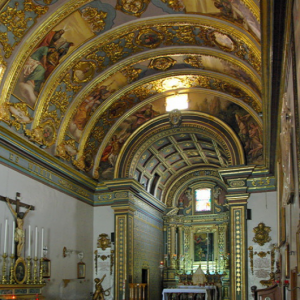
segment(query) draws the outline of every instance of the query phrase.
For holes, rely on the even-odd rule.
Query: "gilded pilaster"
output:
[[[226,196],[229,205],[230,217],[230,239],[231,243],[230,247],[230,266],[231,292],[230,299],[235,300],[240,300],[247,299],[247,283],[246,279],[247,265],[246,261],[247,231],[246,217],[247,203],[247,199],[249,198],[249,194],[235,194]]]
[[[115,300],[123,299],[123,295],[125,296],[126,289],[125,286],[125,279],[127,283],[129,278],[129,277],[133,275],[133,231],[134,217],[133,215],[135,210],[129,202],[127,206],[121,205],[113,205],[112,208],[114,209],[115,217]]]

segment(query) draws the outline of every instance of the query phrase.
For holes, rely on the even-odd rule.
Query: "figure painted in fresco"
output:
[[[178,206],[179,210],[178,214],[181,215],[190,215],[192,212],[192,198],[193,200],[192,193],[192,189],[188,188],[180,195],[180,196],[178,200]]]
[[[114,167],[116,163],[118,155],[126,139],[126,136],[121,138],[116,135],[114,135],[111,140],[107,147],[105,149],[103,153],[101,158],[101,162],[105,162],[107,161],[110,163],[111,167]]]
[[[62,36],[65,32],[63,29],[58,31],[51,31],[34,50],[34,51],[24,64],[22,75],[19,82],[19,91],[22,97],[28,105],[34,106],[38,95],[41,89],[42,85],[45,81],[50,75],[59,63],[61,58],[67,53],[71,46],[74,46],[74,43],[66,41]]]
[[[258,23],[253,16],[245,6],[240,3],[240,1],[234,0],[217,0],[219,1],[214,1],[214,4],[216,8],[220,10],[220,12],[223,17],[233,21],[239,23],[243,26],[245,30],[250,31],[252,31],[259,39],[260,37],[260,33]]]
[[[57,48],[59,41],[62,37],[65,32],[65,30],[63,29],[56,31],[50,31],[46,36],[41,42],[38,46],[37,48],[44,46]]]
[[[93,113],[102,102],[106,99],[115,91],[114,89],[110,90],[108,90],[108,86],[102,85],[98,87],[88,96],[86,98],[80,105],[74,116],[69,128],[70,132],[74,137],[77,140],[79,140],[86,125],[88,121]]]
[[[26,62],[23,69],[22,79],[19,85],[21,95],[25,98],[27,103],[31,105],[34,105],[38,94],[40,90],[41,86],[45,79],[45,73],[47,69],[47,56],[55,51],[54,47],[53,49],[46,46],[41,47],[36,49]]]
[[[248,114],[242,116],[236,112],[235,116],[239,129],[239,136],[243,145],[247,155],[247,159],[249,163],[257,163],[261,162],[263,153],[262,134],[261,128],[254,122],[252,117]]]
[[[251,155],[253,159],[259,158],[262,154],[263,149],[262,140],[262,133],[260,127],[253,122],[250,122],[249,125],[249,136],[250,140],[249,142],[249,146],[250,152],[249,150],[248,155]]]
[[[132,131],[133,131],[146,122],[159,115],[159,114],[157,111],[153,110],[153,106],[150,104],[146,106],[133,115],[136,119],[134,123],[132,125]]]

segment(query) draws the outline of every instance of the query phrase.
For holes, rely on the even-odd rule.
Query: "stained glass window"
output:
[[[200,189],[196,189],[195,192],[195,211],[198,212],[207,211],[211,211],[211,189],[209,188],[202,188]]]

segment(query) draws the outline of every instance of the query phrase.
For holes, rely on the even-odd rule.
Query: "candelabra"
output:
[[[14,261],[15,255],[12,253],[10,257],[11,261],[10,272],[10,284],[13,284],[15,282],[14,277]]]
[[[5,253],[2,255],[3,259],[2,274],[2,284],[6,284],[7,283],[6,274],[6,258],[8,257],[6,253]]]

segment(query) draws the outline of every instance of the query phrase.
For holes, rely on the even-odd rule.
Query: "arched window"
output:
[[[211,199],[212,192],[211,188],[200,188],[195,190],[195,212],[203,212],[210,211],[212,210]]]

